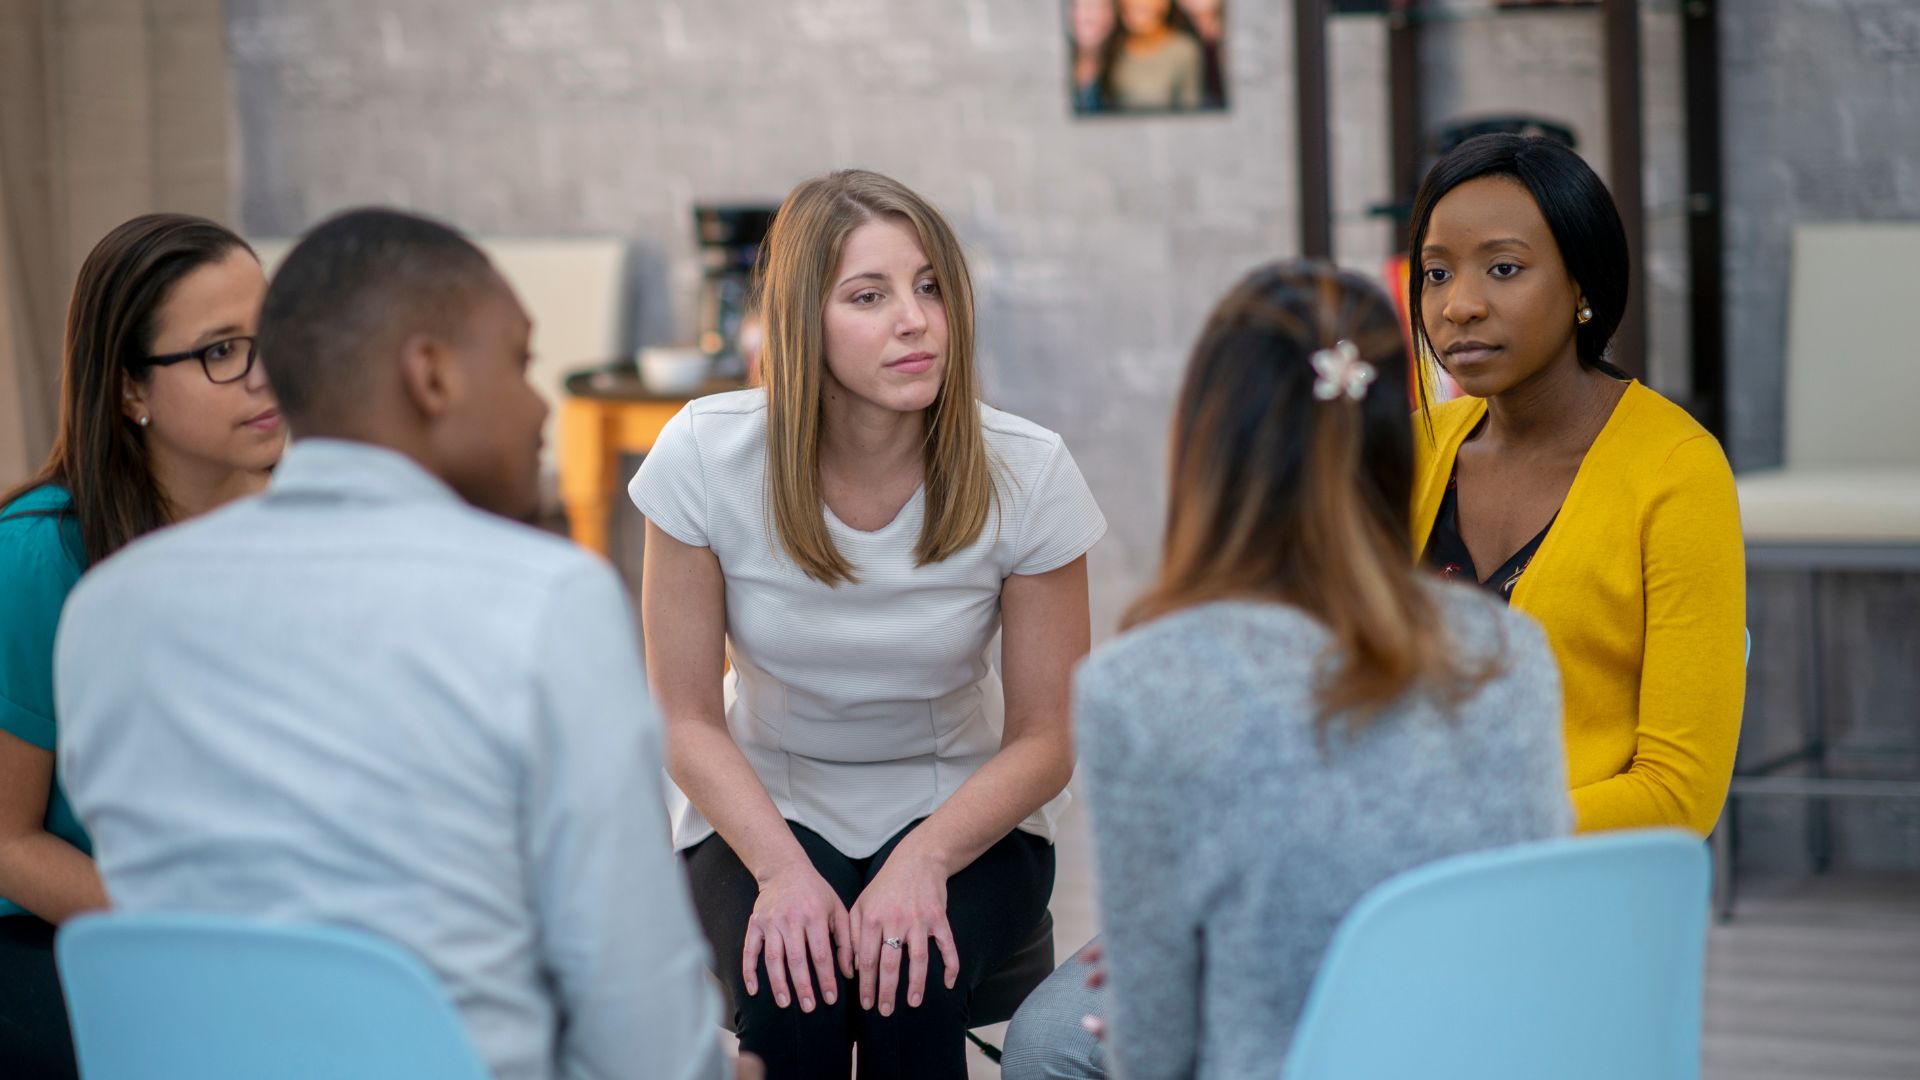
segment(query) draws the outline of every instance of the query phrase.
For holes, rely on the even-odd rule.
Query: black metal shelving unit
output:
[[[1586,11],[1603,23],[1610,183],[1629,237],[1634,273],[1628,310],[1615,340],[1615,361],[1632,374],[1644,376],[1647,366],[1645,263],[1647,220],[1643,175],[1640,0],[1603,0],[1560,8],[1495,8],[1469,12],[1420,0],[1382,0],[1369,12],[1336,12],[1333,0],[1295,0],[1296,104],[1299,136],[1300,226],[1303,255],[1333,258],[1326,19],[1335,13],[1372,14],[1387,19],[1391,174],[1396,192],[1410,194],[1418,182],[1422,149],[1431,118],[1424,114],[1419,66],[1422,28],[1436,21],[1543,10]],[[1717,436],[1724,437],[1725,371],[1718,23],[1718,0],[1679,0],[1675,9],[1681,20],[1686,132],[1686,166],[1690,397],[1684,404]]]

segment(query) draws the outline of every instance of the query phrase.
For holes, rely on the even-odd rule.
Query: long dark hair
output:
[[[1120,19],[1117,0],[1101,0],[1111,13],[1113,22],[1108,34],[1094,49],[1097,67],[1094,83],[1094,111],[1105,111],[1113,108],[1115,100],[1112,83],[1112,71],[1124,34]],[[1074,79],[1078,45],[1073,35],[1074,0],[1064,0],[1067,43],[1067,68],[1070,84],[1076,92],[1080,89]]]
[[[66,319],[57,435],[47,461],[35,476],[0,497],[0,512],[32,489],[51,484],[67,488],[88,566],[96,564],[132,540],[172,521],[167,499],[153,475],[145,437],[122,412],[124,378],[143,374],[156,334],[155,316],[177,282],[196,269],[218,262],[236,249],[252,250],[237,234],[205,218],[162,212],[137,217],[112,230],[93,248],[80,269]]]
[[[1128,627],[1206,601],[1237,599],[1278,599],[1318,617],[1333,637],[1334,666],[1320,682],[1321,719],[1344,712],[1358,725],[1418,684],[1457,701],[1489,674],[1464,671],[1450,654],[1437,605],[1419,582],[1409,522],[1414,471],[1412,433],[1406,410],[1408,355],[1393,305],[1377,287],[1359,276],[1311,261],[1264,266],[1242,281],[1215,307],[1189,362],[1173,425],[1170,499],[1162,561],[1155,583],[1126,613]],[[1361,398],[1318,396],[1315,353],[1349,341],[1375,375]]]
[[[1488,176],[1507,176],[1528,188],[1556,242],[1563,262],[1594,314],[1590,321],[1576,326],[1575,341],[1578,361],[1622,381],[1630,377],[1606,359],[1607,350],[1626,310],[1630,278],[1630,254],[1626,233],[1611,193],[1587,163],[1573,150],[1550,138],[1499,133],[1478,136],[1464,142],[1438,159],[1424,178],[1414,201],[1408,246],[1410,268],[1407,303],[1414,338],[1423,357],[1436,356],[1425,329],[1422,305],[1424,274],[1421,254],[1434,208],[1442,198],[1466,182]],[[1420,402],[1428,402],[1422,363]]]

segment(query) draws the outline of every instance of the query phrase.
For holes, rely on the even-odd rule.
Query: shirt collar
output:
[[[390,503],[416,502],[465,504],[457,493],[411,458],[395,450],[363,442],[326,438],[303,438],[293,442],[274,471],[268,493],[269,497],[301,497],[320,496]]]

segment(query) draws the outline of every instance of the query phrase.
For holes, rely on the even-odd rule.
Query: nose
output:
[[[924,331],[928,324],[928,318],[921,306],[921,301],[918,295],[910,293],[904,302],[896,324],[896,335],[903,337],[912,337]]]
[[[1478,289],[1472,282],[1471,275],[1459,275],[1449,281],[1441,311],[1444,318],[1457,325],[1465,325],[1484,317],[1486,313],[1486,305]]]
[[[256,346],[254,346],[249,361],[249,367],[244,378],[245,388],[251,393],[271,393],[271,388],[265,366]]]

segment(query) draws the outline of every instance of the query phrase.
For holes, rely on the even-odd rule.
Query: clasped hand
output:
[[[763,957],[770,989],[782,1009],[797,999],[803,1012],[813,1012],[817,997],[829,1005],[837,1001],[835,971],[852,980],[857,974],[861,1007],[890,1016],[896,1006],[904,954],[907,1006],[922,1004],[931,954],[929,940],[940,951],[947,989],[958,981],[959,960],[946,914],[946,874],[931,862],[897,850],[848,910],[811,864],[798,864],[763,883],[748,923],[741,960],[747,994],[759,993],[757,969]]]

